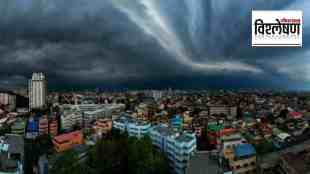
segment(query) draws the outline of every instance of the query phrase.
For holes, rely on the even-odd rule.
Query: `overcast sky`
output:
[[[170,87],[179,88],[203,88],[207,87],[226,88],[253,88],[257,87],[274,88],[305,88],[310,87],[310,61],[309,34],[310,0],[304,0],[168,0],[32,0],[0,0],[0,87],[26,86],[32,72],[41,71],[47,73],[49,84],[54,88],[85,86],[97,87],[164,88]],[[303,10],[304,25],[303,30],[303,48],[252,48],[250,44],[251,34],[251,9],[276,10]]]

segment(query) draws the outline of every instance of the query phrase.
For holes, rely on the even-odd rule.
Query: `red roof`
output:
[[[298,119],[296,118],[301,118],[302,117],[302,113],[298,112],[291,112],[288,114],[292,117]]]
[[[222,135],[234,133],[236,130],[237,129],[231,128],[224,128],[221,132]]]
[[[76,131],[72,132],[64,134],[54,137],[54,138],[57,142],[61,142],[68,141],[72,139],[79,138],[81,135],[82,137],[82,135],[81,131]]]

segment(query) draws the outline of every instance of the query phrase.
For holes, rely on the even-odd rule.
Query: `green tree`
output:
[[[164,155],[153,148],[153,146],[149,137],[146,137],[139,139],[132,137],[130,137],[126,134],[119,134],[118,132],[114,132],[110,138],[105,140],[98,141],[94,148],[90,152],[89,157],[87,163],[89,166],[97,174],[107,173],[112,174],[122,173],[135,174],[163,174],[168,173],[168,163]]]
[[[259,144],[255,145],[255,148],[258,154],[264,154],[272,152],[274,150],[272,142],[270,142],[266,140],[265,141]]]
[[[76,174],[80,172],[81,167],[79,164],[79,159],[78,155],[75,151],[71,150],[67,150],[69,151],[66,151],[62,154],[53,162],[52,167],[50,170],[50,173],[54,174]]]
[[[4,136],[6,134],[11,132],[11,129],[9,125],[5,124],[3,124],[0,128],[0,136]]]

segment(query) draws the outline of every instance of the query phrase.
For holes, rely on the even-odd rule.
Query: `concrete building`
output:
[[[174,128],[178,129],[182,129],[183,123],[183,117],[180,116],[182,115],[175,115],[174,117],[169,120],[170,125]]]
[[[234,133],[236,134],[226,135],[225,135],[220,138],[221,140],[221,152],[224,158],[228,160],[234,160],[235,155],[234,152],[235,147],[239,146],[238,145],[247,143],[247,141],[242,137],[240,133]]]
[[[144,136],[148,134],[151,127],[151,124],[145,121],[138,120],[132,117],[128,114],[123,113],[120,117],[114,120],[113,121],[113,128],[121,131],[122,132],[127,131],[129,136],[133,136],[138,138],[142,138]]]
[[[39,118],[39,134],[42,135],[47,135],[48,133],[48,117],[47,115],[43,115],[43,116]]]
[[[62,116],[61,114],[61,119],[62,129],[70,129],[75,125],[83,126],[85,127],[89,127],[93,124],[90,124],[100,118],[112,118],[112,115],[118,112],[124,108],[124,104],[78,104],[74,105],[62,105],[61,108]]]
[[[45,75],[42,73],[34,73],[33,72],[32,77],[29,81],[28,85],[29,99],[29,108],[32,109],[40,109],[45,107],[46,105],[47,87],[47,81]]]
[[[58,152],[62,152],[68,150],[72,148],[76,145],[78,145],[83,144],[84,138],[83,140],[83,135],[81,131],[77,131],[68,133],[60,135],[59,135],[53,138],[53,142],[55,150]]]
[[[0,91],[0,105],[3,105],[8,111],[12,111],[16,109],[16,95],[14,93],[7,91]]]
[[[229,159],[229,165],[232,170],[234,174],[256,174],[257,172],[257,161],[255,148],[250,144],[238,144],[234,149],[233,155],[231,159]]]
[[[3,137],[0,137],[0,173],[3,174],[23,174],[23,170],[24,150],[24,140],[23,136],[17,135],[13,135],[9,134]]]
[[[11,132],[12,134],[23,135],[25,134],[26,123],[25,121],[21,119],[17,119],[12,125],[11,128]]]
[[[95,121],[100,118],[104,118],[106,115],[107,110],[105,106],[106,105],[92,104],[83,104],[81,105],[77,105],[78,108],[82,113],[84,117],[83,116],[84,121],[83,119],[85,125],[83,126],[90,126],[90,123],[94,121]]]
[[[169,165],[174,173],[180,174],[184,174],[186,169],[188,165],[188,162],[195,152],[196,150],[196,138],[194,133],[181,132],[171,128],[164,124],[160,124],[160,125],[153,126],[150,131],[150,136],[152,140],[153,145],[158,148],[167,155],[167,156],[169,160]]]
[[[232,119],[236,117],[237,115],[237,107],[233,106],[221,105],[211,105],[207,106],[209,107],[209,115],[214,115],[223,114],[227,115],[227,118],[231,118]]]
[[[222,149],[233,148],[237,146],[238,145],[246,143],[248,141],[239,133],[232,133],[234,134],[230,134],[221,136]]]
[[[112,120],[110,119],[104,118],[106,119],[99,119],[96,121],[94,127],[93,125],[93,129],[95,133],[96,137],[100,138],[104,135],[108,134],[112,129]]]
[[[76,125],[82,126],[83,119],[82,117],[82,113],[75,107],[71,107],[69,104],[68,106],[64,106],[62,109],[61,122],[61,129],[66,130],[71,130],[75,124]]]
[[[222,122],[208,122],[207,127],[207,134],[209,141],[210,144],[215,146],[220,144],[219,139],[220,141],[219,137],[220,138],[222,134],[221,133],[224,129],[224,123]]]
[[[49,132],[51,136],[55,136],[59,134],[58,133],[59,126],[57,117],[54,115],[55,116],[50,117],[48,122],[49,126],[48,129],[49,127]]]
[[[151,93],[152,98],[153,97],[155,101],[157,101],[163,97],[163,92],[158,90],[152,90]]]
[[[39,118],[37,117],[30,117],[27,122],[26,131],[26,138],[33,139],[35,139],[39,134]]]

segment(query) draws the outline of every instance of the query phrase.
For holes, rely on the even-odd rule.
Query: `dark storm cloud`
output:
[[[117,11],[112,9],[107,3],[101,3],[99,7],[87,7],[83,6],[82,1],[70,1],[59,3],[62,1],[46,1],[47,4],[35,4],[42,1],[32,1],[33,4],[22,4],[11,2],[7,5],[9,10],[2,16],[1,25],[1,41],[0,45],[1,67],[0,71],[2,76],[8,79],[16,75],[29,76],[32,71],[44,71],[50,76],[60,79],[66,79],[71,82],[81,81],[120,80],[127,78],[139,79],[148,76],[155,76],[161,72],[167,70],[166,64],[162,64],[162,60],[169,57],[151,38],[142,36],[138,37],[141,33],[137,27],[128,20],[126,16]],[[176,72],[175,67],[169,67],[171,73]],[[167,59],[165,63],[176,63]]]
[[[304,28],[304,49],[273,50],[269,49],[254,49],[250,47],[250,9],[297,9],[309,7],[308,2],[304,0],[296,1],[288,0],[280,1],[274,0],[270,1],[212,0],[151,0],[147,1],[133,0],[95,0],[91,1],[83,0],[1,0],[0,8],[0,86],[14,86],[24,84],[33,71],[42,71],[48,73],[49,81],[71,85],[87,83],[98,84],[109,82],[123,84],[136,83],[142,86],[151,79],[157,79],[150,86],[164,86],[170,80],[182,83],[182,77],[187,80],[191,79],[214,79],[219,76],[223,81],[227,78],[256,80],[265,77],[271,79],[279,75],[288,78],[296,79],[305,81],[309,79],[302,77],[296,78],[296,73],[301,73],[297,67],[301,65],[308,66],[304,62],[308,52],[309,33]],[[291,58],[297,56],[301,57],[294,63],[294,67],[290,68]],[[306,9],[303,9],[306,28],[308,23]]]

